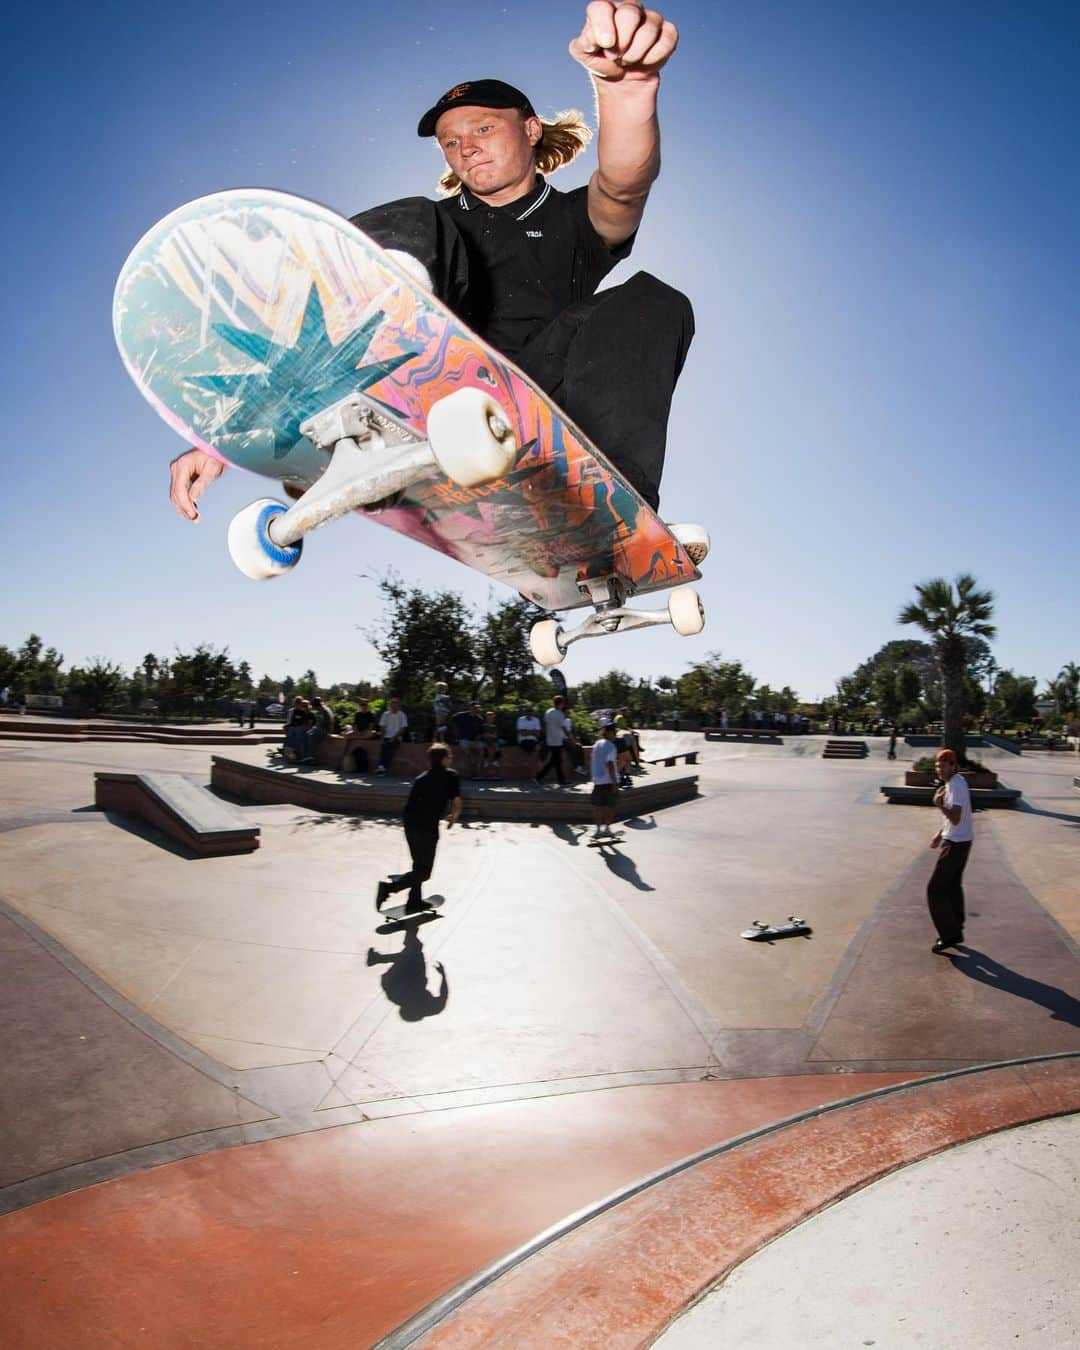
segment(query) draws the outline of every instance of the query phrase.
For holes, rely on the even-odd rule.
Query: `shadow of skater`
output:
[[[609,845],[598,850],[609,870],[621,880],[626,881],[640,891],[651,892],[656,889],[642,879],[632,858],[625,854],[618,851],[618,847]]]
[[[413,928],[406,931],[402,950],[397,953],[380,953],[374,948],[369,948],[366,961],[369,966],[385,964],[389,967],[381,976],[381,985],[389,1001],[397,1005],[402,1019],[411,1022],[439,1014],[445,1009],[448,999],[448,982],[442,962],[434,961],[433,966],[440,976],[440,989],[433,995],[428,988],[427,966],[422,945],[417,932]]]
[[[968,977],[1046,1008],[1053,1019],[1080,1028],[1080,1001],[1065,991],[1025,976],[1001,964],[990,957],[966,944],[956,946],[956,955],[950,954],[949,958],[956,969]]]

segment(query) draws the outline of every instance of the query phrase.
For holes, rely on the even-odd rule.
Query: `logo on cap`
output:
[[[471,82],[466,82],[455,87],[444,94],[440,102],[443,102],[461,97],[471,86]]]

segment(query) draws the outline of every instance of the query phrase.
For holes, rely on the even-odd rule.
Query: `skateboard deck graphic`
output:
[[[301,432],[301,423],[357,393],[423,441],[431,406],[462,387],[480,390],[499,405],[517,445],[511,468],[495,479],[467,488],[432,466],[371,518],[507,585],[549,612],[590,603],[578,583],[613,573],[625,581],[628,594],[666,589],[695,579],[699,572],[667,527],[564,415],[520,371],[488,347],[357,228],[318,204],[267,190],[237,190],[206,197],[180,207],[151,230],[131,253],[116,283],[114,333],[127,369],[146,398],[179,435],[230,463],[305,492],[322,477],[332,455]],[[376,535],[358,536],[358,547],[377,553]]]

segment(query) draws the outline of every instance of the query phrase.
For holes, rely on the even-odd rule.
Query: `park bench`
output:
[[[100,809],[139,816],[201,857],[251,852],[260,846],[260,830],[248,822],[240,811],[178,773],[100,771],[95,773],[95,805]]]

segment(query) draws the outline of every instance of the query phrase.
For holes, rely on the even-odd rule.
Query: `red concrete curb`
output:
[[[494,1279],[425,1333],[414,1318],[381,1344],[448,1348],[499,1345],[558,1347],[604,1346],[608,1350],[649,1345],[674,1318],[756,1250],[815,1212],[890,1172],[955,1145],[1020,1124],[1080,1110],[1080,1054],[967,1071],[906,1085],[833,1107],[718,1152],[596,1216]]]

